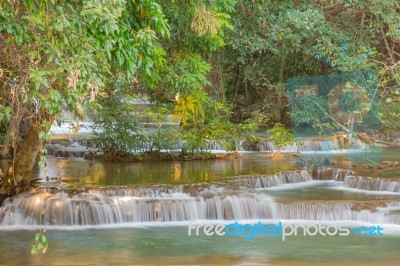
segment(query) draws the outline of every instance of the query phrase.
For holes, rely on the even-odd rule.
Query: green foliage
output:
[[[398,1],[392,0],[383,2],[374,0],[362,1],[335,1],[325,2],[305,1],[251,1],[241,0],[237,4],[231,20],[235,30],[229,31],[227,44],[220,54],[224,73],[227,95],[236,107],[235,112],[243,118],[249,118],[252,111],[258,110],[266,114],[273,114],[270,121],[287,123],[288,108],[284,90],[276,90],[276,86],[285,83],[288,78],[319,75],[327,73],[370,69],[379,71],[379,89],[378,96],[383,98],[381,103],[382,109],[380,116],[384,123],[384,127],[394,129],[400,127],[397,105],[385,102],[387,97],[394,94],[399,87],[399,52],[398,48],[399,36],[398,12],[400,5]],[[317,121],[321,126],[325,121]]]
[[[48,246],[48,242],[46,236],[42,233],[37,233],[35,236],[34,241],[36,242],[32,245],[31,254],[33,255],[37,255],[40,253],[46,253]]]
[[[4,123],[2,122],[10,120],[10,116],[12,111],[10,107],[8,106],[6,106],[0,105],[0,123]]]
[[[267,131],[268,134],[270,138],[275,144],[275,145],[278,150],[278,154],[281,149],[283,149],[288,145],[290,145],[294,143],[294,138],[292,133],[290,129],[285,128],[284,125],[280,124],[281,123],[276,123],[273,128]]]
[[[380,82],[381,88],[384,94],[380,103],[381,109],[380,115],[381,119],[384,124],[386,130],[390,132],[394,132],[400,129],[400,68],[400,64],[397,64],[397,67],[393,68],[386,67],[381,71],[382,75]]]
[[[178,93],[183,96],[187,96],[201,91],[202,87],[210,84],[205,75],[210,71],[211,67],[200,55],[196,54],[188,54],[186,55],[180,55],[175,64],[171,68],[167,68],[167,70],[164,77],[163,84],[165,86],[172,92]]]
[[[202,109],[200,117],[191,117],[186,120],[178,136],[185,144],[184,149],[194,152],[208,150],[212,147],[212,143],[217,143],[223,147],[226,150],[230,151],[235,150],[239,141],[246,136],[252,134],[256,128],[256,124],[251,121],[241,124],[234,124],[229,121],[230,112],[226,103],[220,103],[214,100],[207,100],[196,106],[189,106],[188,112],[191,112],[190,108],[194,108],[194,113],[199,112],[195,109]]]
[[[155,99],[161,101],[168,99],[174,98],[177,93],[184,97],[191,95],[194,97],[202,93],[205,86],[210,85],[207,75],[211,69],[211,65],[207,62],[207,58],[211,53],[224,45],[225,32],[231,29],[229,12],[233,10],[236,0],[222,1],[212,1],[212,2],[200,0],[201,1],[163,1],[162,4],[165,16],[168,20],[171,34],[171,39],[162,39],[163,47],[168,55],[164,63],[151,79],[156,80],[160,82],[150,84],[153,91],[149,94]]]
[[[211,5],[207,2],[202,3],[166,1],[162,2],[165,18],[168,19],[171,39],[166,35],[160,39],[159,48],[152,51],[164,56],[160,61],[154,55],[152,60],[157,63],[152,70],[152,75],[146,74],[142,67],[138,72],[138,78],[135,84],[113,82],[107,87],[124,87],[119,94],[113,89],[108,89],[107,93],[110,97],[96,107],[101,118],[95,126],[103,131],[97,135],[101,150],[106,154],[112,156],[134,152],[141,142],[150,144],[151,149],[169,149],[177,146],[180,141],[192,150],[205,150],[210,139],[224,139],[221,135],[221,130],[228,127],[229,111],[225,108],[223,117],[219,118],[222,109],[221,104],[214,100],[204,91],[204,87],[211,85],[207,77],[212,66],[207,62],[204,55],[210,53],[223,45],[223,40],[225,29],[232,29],[227,12],[232,11],[236,1],[231,1],[214,1]],[[127,93],[132,93],[132,89],[140,91],[144,87],[152,99],[161,102],[172,101],[176,103],[174,109],[184,127],[177,139],[172,129],[162,126],[162,121],[169,111],[171,115],[170,103],[156,110],[150,109],[142,114],[135,114],[126,106],[120,105],[118,101],[107,109],[106,102],[115,101],[114,99],[128,97]],[[153,120],[155,129],[147,124],[135,123],[142,118]],[[155,40],[149,34],[147,38],[140,36],[139,40]],[[147,17],[147,8],[142,8],[141,16]],[[214,112],[214,117],[210,117],[210,112]],[[152,47],[149,43],[146,47]]]
[[[118,97],[112,97],[112,98],[105,100],[102,105],[100,118],[95,123],[93,127],[96,138],[97,148],[101,150],[107,158],[111,160],[119,156],[122,156],[130,154],[136,149],[143,140],[141,133],[142,128],[139,125],[134,113],[136,111],[134,106],[129,101],[133,99],[121,99]]]
[[[328,134],[336,131],[340,128],[331,120],[327,101],[324,97],[316,95],[312,95],[305,97],[293,97],[290,103],[290,115],[293,121],[293,125],[300,126],[304,124],[312,125],[316,130],[320,134]]]
[[[35,234],[34,243],[35,244],[31,245],[31,254],[33,255],[37,255],[40,253],[46,253],[48,246],[49,246],[47,238],[43,232],[41,228],[39,231],[40,232]],[[45,213],[45,211],[46,210],[42,209],[39,215],[40,215],[40,225],[42,221],[42,217]]]
[[[121,80],[132,81],[139,71],[142,75],[151,76],[158,64],[162,64],[164,53],[156,36],[169,36],[168,26],[160,7],[156,2],[147,0],[127,1],[123,0],[109,1],[94,0],[69,2],[61,1],[29,1],[3,1],[0,5],[0,42],[9,49],[1,49],[1,57],[5,59],[0,64],[4,80],[22,80],[20,84],[14,88],[21,97],[27,111],[41,124],[42,118],[48,120],[58,116],[65,110],[70,110],[80,117],[83,113],[83,106],[93,102],[103,89],[106,81],[115,75]],[[12,95],[6,94],[13,82],[1,83],[4,88],[1,93],[2,99],[9,104],[13,101]]]
[[[176,133],[176,129],[165,123],[175,122],[171,110],[167,105],[160,105],[153,108],[149,108],[142,112],[139,116],[144,123],[143,127],[144,126],[147,133],[145,137],[146,141],[151,145],[150,150],[154,149],[159,151],[162,150],[170,150],[177,146],[177,142],[174,141],[174,136]]]

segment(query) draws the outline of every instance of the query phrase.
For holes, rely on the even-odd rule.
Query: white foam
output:
[[[343,182],[339,182],[342,183],[340,186],[328,187],[326,188],[328,189],[339,190],[343,191],[347,191],[355,193],[367,194],[374,195],[400,195],[400,192],[379,191],[362,190],[362,189],[349,188],[344,186],[343,187]]]
[[[291,183],[285,184],[278,186],[274,187],[262,188],[258,188],[256,189],[262,191],[269,190],[279,191],[282,190],[292,190],[302,188],[312,187],[317,186],[323,184],[335,184],[339,182],[332,180],[313,180],[311,181],[304,182],[298,183]]]

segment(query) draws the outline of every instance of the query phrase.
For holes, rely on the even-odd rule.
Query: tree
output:
[[[292,116],[294,124],[300,124],[308,120],[313,121],[312,125],[320,131],[328,131],[336,127],[343,133],[352,135],[353,131],[362,132],[378,131],[383,132],[399,130],[400,124],[397,96],[399,85],[399,65],[400,55],[397,43],[400,37],[398,14],[400,6],[398,1],[386,1],[385,3],[377,1],[335,1],[329,4],[322,5],[325,21],[342,36],[337,46],[340,50],[340,54],[330,58],[321,57],[330,67],[330,74],[326,76],[333,78],[331,84],[341,82],[338,89],[341,93],[340,97],[332,97],[341,101],[336,104],[349,112],[346,118],[337,116],[337,110],[329,110],[331,106],[326,106],[327,99],[333,94],[322,97],[304,97],[291,105],[295,110]],[[358,125],[356,117],[370,110],[362,119],[358,119]],[[326,115],[315,117],[318,112]],[[315,80],[323,80],[316,76]]]
[[[316,4],[310,1],[253,1],[243,0],[238,3],[232,21],[235,30],[230,32],[228,44],[225,48],[222,61],[224,66],[228,96],[235,106],[235,111],[238,122],[250,117],[253,111],[258,110],[271,117],[271,122],[279,122],[289,125],[285,83],[291,77],[313,75],[324,71],[322,62],[317,59],[316,55],[321,54],[329,58],[333,58],[340,53],[336,44],[342,37],[341,32],[332,27],[325,19],[322,9]]]
[[[99,105],[101,121],[107,121],[109,130],[102,133],[111,135],[117,132],[123,132],[123,128],[117,128],[118,119],[109,117],[113,112],[103,112],[104,107],[121,100],[124,93],[129,97],[127,93],[136,94],[143,92],[150,96],[150,100],[163,105],[163,109],[168,109],[181,116],[183,127],[180,127],[179,139],[175,139],[176,142],[190,142],[191,150],[197,151],[205,148],[206,140],[210,140],[212,131],[209,126],[206,130],[206,125],[212,125],[220,133],[222,128],[228,128],[229,110],[222,106],[222,101],[217,101],[207,92],[206,87],[211,85],[208,75],[212,67],[209,61],[211,54],[224,45],[225,32],[231,29],[228,12],[233,11],[236,0],[228,1],[166,1],[162,2],[163,11],[169,25],[171,38],[165,37],[159,39],[166,55],[160,63],[156,65],[151,75],[142,75],[142,71],[138,71],[138,81],[134,84],[127,84],[117,83],[113,86],[114,90],[118,87],[121,93],[114,93]],[[167,147],[166,143],[171,141],[170,134],[158,134],[153,136],[146,136],[146,139],[154,137],[153,143],[157,143],[156,147]],[[129,147],[130,139],[120,142],[119,147]],[[118,106],[119,109],[124,108],[129,113],[130,105],[128,104]],[[220,115],[217,123],[214,115]]]
[[[159,5],[153,0],[139,0],[127,1],[123,0],[107,1],[95,0],[66,2],[54,0],[38,1],[31,0],[23,1],[14,1],[8,0],[0,2],[0,79],[0,92],[3,129],[6,133],[4,154],[11,150],[12,162],[1,183],[0,192],[0,200],[16,194],[30,186],[30,174],[42,149],[47,133],[55,118],[60,116],[62,112],[68,110],[76,117],[83,116],[83,107],[95,103],[106,91],[106,81],[111,78],[128,83],[134,81],[138,73],[149,76],[162,60],[163,51],[157,37],[169,35],[167,23]]]
[[[239,122],[250,117],[255,109],[271,117],[270,122],[279,122],[289,125],[289,112],[285,86],[288,79],[293,78],[363,70],[375,70],[379,80],[377,96],[380,102],[380,111],[378,115],[383,123],[383,129],[394,130],[399,129],[399,106],[398,102],[400,45],[398,45],[400,36],[398,14],[400,7],[398,1],[392,0],[383,2],[374,0],[362,1],[339,0],[335,1],[260,1],[240,0],[237,5],[231,20],[235,30],[229,32],[226,46],[220,54],[222,63],[227,96],[233,104],[235,115],[235,121]],[[318,122],[319,126],[331,127],[336,123],[332,121],[323,125]],[[307,112],[310,121],[314,114]],[[297,116],[300,121],[305,116]]]
[[[287,147],[285,146],[292,145],[294,142],[294,138],[290,129],[285,128],[284,125],[280,124],[281,123],[276,123],[273,128],[268,130],[267,133],[269,134],[269,138],[273,141],[277,149],[277,150],[274,155],[278,157],[280,157],[281,156],[280,151],[285,148]]]

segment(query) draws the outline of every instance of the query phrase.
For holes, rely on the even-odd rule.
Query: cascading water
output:
[[[57,157],[84,157],[85,153],[97,151],[96,150],[95,144],[90,137],[89,139],[76,139],[76,142],[72,142],[61,140],[53,140],[54,143],[46,145],[47,151],[47,155]],[[280,151],[285,153],[310,152],[331,152],[340,148],[339,142],[335,139],[316,140],[312,139],[298,139],[292,145],[288,145]],[[244,141],[243,140],[236,142],[236,150],[244,152],[252,151],[271,152],[277,151],[276,144],[272,141],[262,140],[250,147],[244,146]],[[226,149],[225,145],[221,142],[211,141],[207,141],[206,149],[210,151],[225,151]],[[140,142],[135,148],[133,152],[152,150],[155,145],[152,140],[145,142]],[[185,143],[181,142],[171,142],[169,145],[171,150],[177,151],[185,147]],[[88,138],[92,135],[88,133],[87,136],[84,134],[79,136]],[[86,148],[85,144],[91,144],[87,146],[92,148]]]
[[[325,151],[325,152],[339,149],[339,146],[337,140],[298,140],[297,143],[298,151]]]
[[[125,197],[123,196],[142,197],[160,197],[177,193],[184,193],[184,185],[171,186],[163,185],[165,186],[159,185],[155,186],[147,187],[121,187],[117,188],[113,187],[99,188],[91,188],[87,189],[87,193],[94,194],[101,194],[109,197],[116,196]]]
[[[277,149],[275,143],[271,141],[261,141],[258,145],[259,152],[260,151],[277,151]],[[280,151],[282,152],[290,152],[294,153],[298,152],[297,144],[295,143],[291,145],[287,145],[285,148]]]
[[[201,220],[237,220],[260,219],[276,219],[326,221],[349,220],[376,223],[391,223],[400,224],[400,215],[389,211],[392,206],[383,206],[375,212],[367,210],[357,210],[352,202],[311,202],[277,203],[266,196],[255,193],[251,195],[233,195],[227,196],[219,195],[208,198],[202,197],[191,197],[186,194],[171,194],[161,197],[105,196],[101,193],[82,193],[78,195],[70,195],[64,192],[56,193],[27,193],[6,202],[2,208],[1,226],[36,225],[78,226],[85,225],[99,225],[128,223],[192,221]]]
[[[353,171],[345,169],[329,168],[321,167],[319,168],[315,168],[311,170],[310,170],[314,179],[319,180],[328,180],[343,181],[346,176],[353,174]]]
[[[297,183],[312,181],[312,177],[307,171],[303,170],[302,171],[280,172],[276,174],[265,176],[256,176],[249,178],[242,178],[241,180],[248,184],[250,187],[258,189],[262,188],[266,188],[279,186],[284,184]]]
[[[364,209],[358,210],[357,207],[357,203],[353,202],[297,202],[278,205],[277,217],[273,217],[276,219],[299,220],[326,221],[359,221],[371,223],[380,223],[384,224],[389,223],[396,224],[400,224],[400,214],[397,214],[390,212],[392,202],[364,202],[364,204],[371,206],[378,205],[372,210],[374,211]],[[384,206],[378,207],[381,203]]]
[[[375,191],[396,192],[400,192],[400,181],[398,180],[394,180],[378,178],[367,177],[357,176],[346,176],[344,179],[344,185],[345,187],[357,189],[371,191]]]
[[[281,152],[309,152],[313,151],[322,152],[331,152],[340,148],[339,142],[335,139],[316,140],[310,139],[298,139],[291,145],[286,146]],[[276,151],[277,149],[273,141],[261,141],[258,145],[259,151]]]
[[[7,201],[3,205],[1,225],[40,225],[40,220],[43,225],[94,225],[139,222],[161,222],[207,220],[235,220],[272,217],[273,213],[274,202],[269,197],[259,194],[227,195],[220,193],[206,197],[202,196],[194,197],[184,193],[177,193],[165,194],[154,197],[138,197],[130,195],[122,196],[106,196],[104,192],[86,192],[75,195],[71,195],[65,192],[49,193],[26,193]],[[118,195],[122,193],[114,192]]]
[[[45,192],[34,191],[23,193],[17,196],[6,200],[0,209],[0,227],[41,225],[50,226],[93,226],[111,224],[190,221],[203,220],[244,220],[267,219],[324,221],[357,221],[375,223],[385,223],[400,224],[400,199],[396,201],[391,200],[367,201],[362,202],[347,200],[315,201],[311,200],[299,201],[275,199],[261,192],[260,189],[271,187],[278,187],[282,185],[308,182],[314,179],[344,180],[345,186],[384,191],[394,191],[398,190],[400,182],[377,179],[362,178],[350,176],[351,171],[330,168],[311,171],[312,175],[306,170],[279,173],[267,176],[246,176],[238,177],[224,183],[204,183],[189,185],[162,185],[143,187],[121,187],[87,188],[76,190],[57,191],[49,189]]]

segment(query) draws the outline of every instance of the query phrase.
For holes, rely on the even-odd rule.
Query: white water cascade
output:
[[[344,185],[345,187],[357,189],[371,191],[375,191],[396,192],[400,192],[400,182],[399,180],[395,180],[379,178],[368,177],[356,176],[346,176],[344,179]]]
[[[353,171],[345,169],[331,168],[323,167],[319,167],[321,168],[315,168],[309,171],[312,173],[313,179],[320,180],[327,180],[342,181],[344,180],[346,176],[353,174]]]
[[[300,183],[310,181],[312,181],[312,177],[307,171],[303,170],[302,171],[280,172],[276,174],[264,176],[256,176],[248,178],[243,178],[241,179],[251,187],[256,189],[274,187],[286,184],[295,183]]]
[[[5,202],[2,208],[2,216],[0,225],[40,225],[40,219],[43,225],[91,225],[112,224],[136,222],[161,222],[207,220],[235,220],[258,218],[267,218],[272,216],[274,204],[270,198],[262,194],[232,195],[217,194],[211,197],[192,197],[184,193],[176,193],[166,194],[154,197],[138,197],[129,195],[123,196],[108,196],[100,192],[86,192],[75,195],[71,195],[65,192],[49,193],[26,193]]]
[[[316,179],[343,180],[342,185],[360,189],[395,192],[399,191],[400,184],[399,180],[391,181],[384,179],[376,179],[351,176],[349,171],[343,170],[325,169],[310,173],[304,170],[279,173],[267,176],[244,176],[236,178],[224,183],[204,183],[189,185],[162,185],[143,187],[113,187],[85,188],[78,190],[69,190],[61,191],[54,189],[48,189],[44,192],[40,191],[25,192],[15,197],[7,199],[0,208],[0,228],[37,225],[52,226],[94,226],[133,223],[194,221],[199,220],[245,220],[268,219],[326,221],[355,221],[375,223],[385,223],[400,224],[400,199],[372,200],[357,201],[353,200],[330,200],[326,201],[316,200],[276,200],[260,191],[265,188],[281,186],[287,184],[308,182]]]

